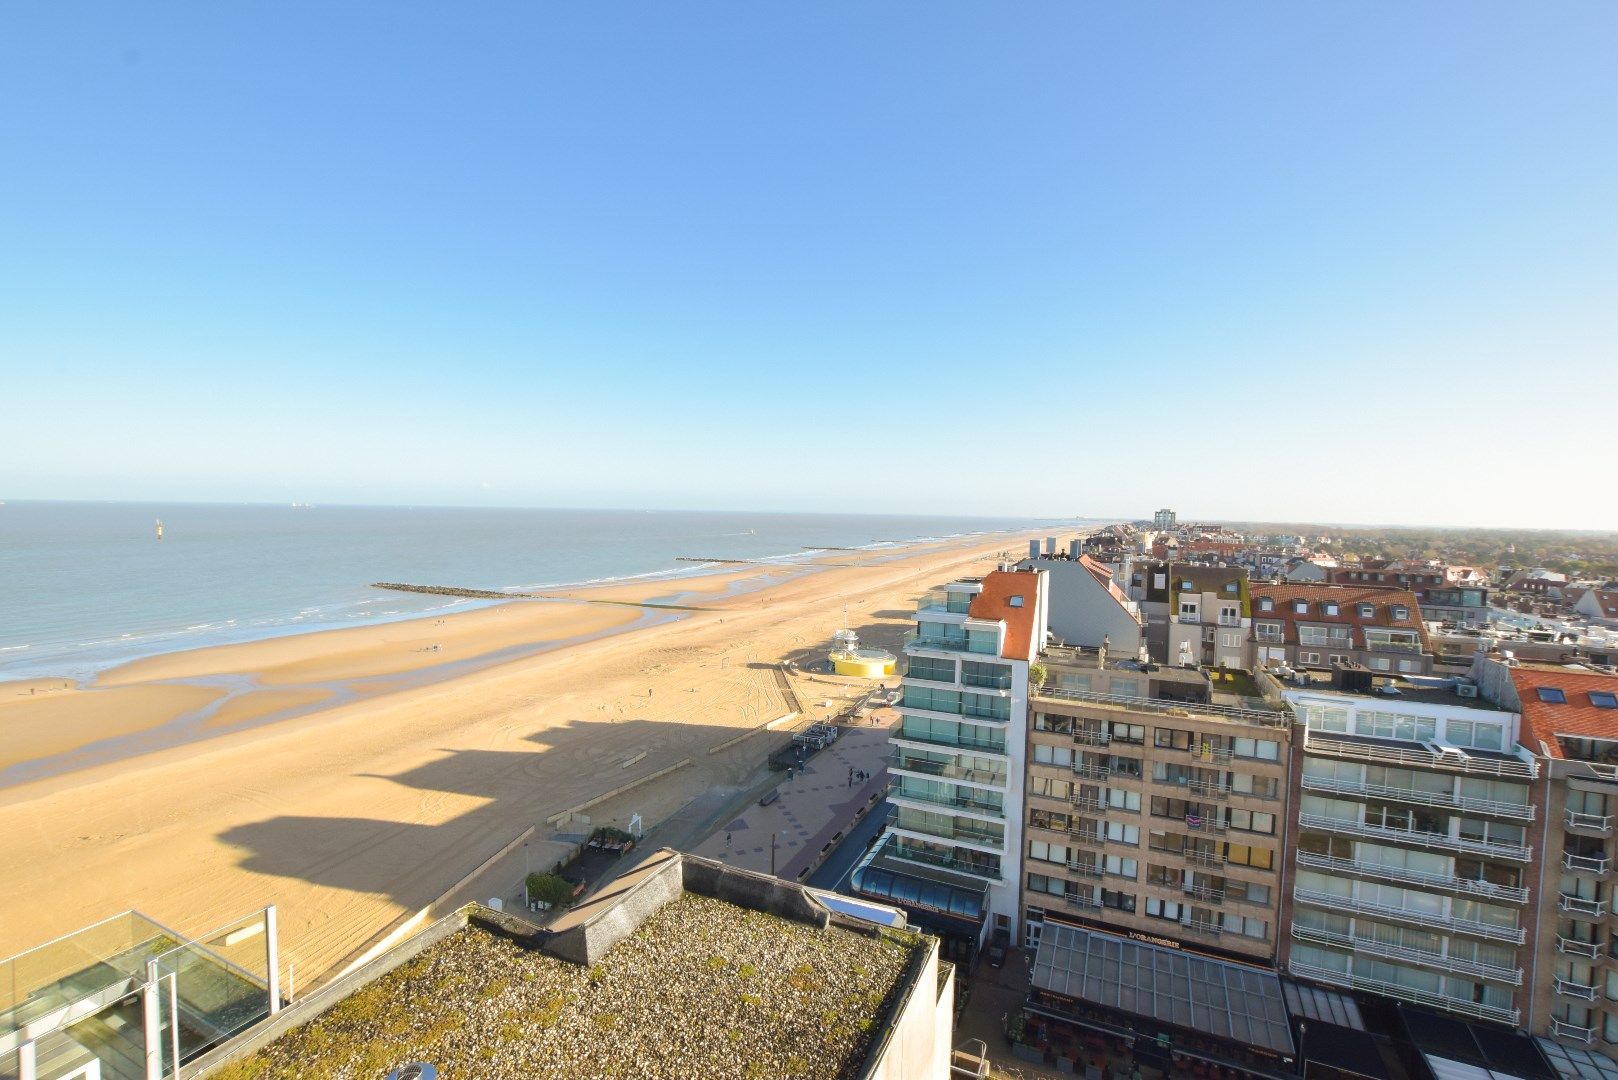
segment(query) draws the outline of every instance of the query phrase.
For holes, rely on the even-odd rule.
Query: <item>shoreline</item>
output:
[[[0,701],[9,685],[65,680],[86,689],[108,672],[140,661],[178,653],[240,645],[346,629],[374,627],[461,614],[528,598],[548,598],[554,594],[665,582],[677,583],[754,568],[816,567],[831,559],[855,557],[875,558],[921,547],[977,542],[998,535],[1023,535],[1019,533],[980,532],[916,538],[904,541],[874,541],[858,547],[808,548],[744,560],[717,559],[681,566],[565,582],[506,585],[491,589],[455,586],[389,587],[392,583],[370,583],[365,587],[368,598],[337,601],[240,624],[237,617],[198,625],[149,628],[80,643],[71,650],[126,645],[132,651],[89,661],[73,658],[66,642],[28,642],[0,646]],[[436,600],[441,602],[405,611],[383,611],[387,603],[425,603]],[[69,654],[36,663],[32,651],[37,647]],[[362,610],[374,606],[375,614]]]
[[[46,678],[0,682],[0,733],[9,737],[0,753],[0,799],[37,782],[70,779],[84,770],[126,762],[370,700],[446,682],[604,638],[630,634],[701,612],[721,611],[728,601],[827,570],[880,563],[970,545],[975,538],[811,553],[828,557],[814,562],[759,560],[743,564],[713,564],[672,576],[659,573],[483,602],[474,607],[362,625],[313,629],[254,640],[164,652],[118,664],[84,680]],[[111,713],[122,719],[100,731],[100,718]],[[682,587],[667,594],[646,594],[671,585]]]
[[[637,777],[662,777],[588,811],[599,824],[641,815],[648,826],[669,819],[698,796],[713,797],[751,784],[770,740],[744,737],[788,711],[779,679],[782,661],[828,647],[832,630],[850,624],[872,643],[896,647],[918,595],[948,576],[979,572],[1015,542],[1003,538],[799,573],[752,591],[716,575],[701,587],[735,595],[630,634],[620,632],[472,672],[343,703],[322,699],[303,714],[253,727],[230,727],[210,737],[0,790],[0,855],[13,870],[9,888],[0,897],[0,955],[12,953],[132,907],[181,930],[206,930],[270,902],[280,906],[286,955],[304,986],[339,964],[354,945],[430,903],[512,837],[566,809],[590,802]],[[621,619],[635,609],[617,605],[532,602],[464,614],[469,641],[520,631],[533,614]],[[366,656],[287,648],[285,641],[252,645],[284,669],[362,661]],[[263,701],[273,711],[309,707],[308,686],[286,678]],[[796,688],[817,700],[843,693],[821,677]],[[394,660],[411,656],[412,639],[372,642]],[[649,596],[667,591],[667,583],[615,587]],[[396,625],[341,633],[400,635]],[[219,668],[191,653],[185,666]],[[153,686],[151,678],[103,694]]]

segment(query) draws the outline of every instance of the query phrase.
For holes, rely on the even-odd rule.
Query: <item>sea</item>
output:
[[[683,562],[680,557],[804,562],[834,547],[879,550],[920,541],[969,537],[1000,532],[1073,527],[1079,520],[619,510],[8,501],[0,504],[0,680],[53,676],[83,681],[112,666],[159,653],[485,606],[493,601],[382,591],[370,586],[381,581],[518,592],[641,579],[678,578],[725,569],[724,564]]]

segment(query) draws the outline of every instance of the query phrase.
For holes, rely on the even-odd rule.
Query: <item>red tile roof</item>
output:
[[[992,571],[982,578],[982,591],[972,599],[967,613],[972,617],[988,620],[1003,620],[1007,627],[1001,656],[1011,659],[1028,660],[1034,651],[1031,647],[1038,601],[1037,590],[1042,577],[1036,571]],[[1021,606],[1011,606],[1012,597],[1022,597]]]
[[[1418,601],[1410,590],[1376,585],[1337,585],[1302,583],[1275,583],[1263,582],[1250,585],[1252,617],[1255,621],[1283,621],[1285,642],[1297,644],[1296,622],[1350,625],[1360,627],[1412,629],[1417,632],[1424,653],[1431,651],[1425,628],[1421,621]],[[1369,618],[1359,616],[1359,604],[1371,604],[1374,610]],[[1338,615],[1326,615],[1323,604],[1334,601],[1338,606]],[[1309,610],[1306,614],[1296,613],[1294,603],[1300,600],[1308,602]],[[1267,597],[1275,603],[1272,611],[1263,611],[1261,601]],[[1394,606],[1406,607],[1406,618],[1394,618]],[[1357,649],[1365,647],[1362,634],[1351,646]]]
[[[1618,740],[1618,708],[1601,708],[1592,703],[1591,692],[1618,694],[1618,676],[1601,673],[1526,667],[1512,668],[1511,675],[1521,703],[1520,708],[1523,720],[1522,742],[1535,752],[1541,752],[1541,743],[1552,758],[1564,757],[1557,735]],[[1565,703],[1545,702],[1538,695],[1542,687],[1562,690]]]

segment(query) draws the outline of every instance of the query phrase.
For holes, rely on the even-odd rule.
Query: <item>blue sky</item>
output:
[[[1137,516],[1167,504],[1193,516],[1618,528],[1610,488],[1618,362],[1618,7],[1610,4],[483,4],[35,5],[0,9],[0,497],[224,499]]]

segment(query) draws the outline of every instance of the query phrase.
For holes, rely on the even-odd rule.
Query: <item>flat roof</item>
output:
[[[1295,1052],[1280,980],[1268,971],[1135,941],[1046,920],[1033,966],[1032,985],[1042,990],[1124,1012],[1151,1017],[1164,1023],[1290,1056]]]
[[[1309,683],[1300,687],[1284,682],[1283,687],[1313,694],[1323,693],[1382,702],[1405,702],[1433,705],[1445,705],[1490,712],[1510,712],[1482,696],[1463,698],[1451,688],[1425,686],[1379,672],[1369,671],[1380,683],[1396,687],[1400,693],[1389,694],[1372,689],[1346,689],[1332,685],[1330,674],[1309,671]]]
[[[497,925],[474,920],[393,970],[356,990],[330,1009],[229,1066],[230,1080],[336,1075],[377,1076],[417,1060],[434,1064],[443,1076],[690,1076],[744,1078],[757,1075],[838,1078],[857,1075],[882,1028],[877,1021],[901,993],[920,938],[906,932],[811,925],[687,891],[655,912],[589,966],[558,959]]]

